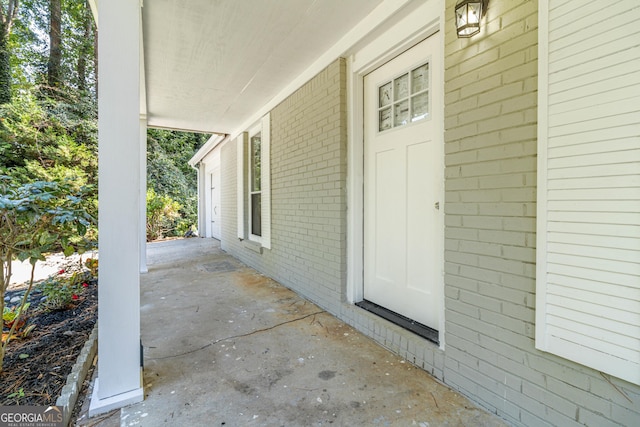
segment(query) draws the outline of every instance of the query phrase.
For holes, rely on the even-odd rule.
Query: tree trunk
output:
[[[87,88],[87,61],[91,53],[90,50],[92,46],[92,42],[91,38],[92,34],[92,21],[93,17],[88,2],[84,4],[86,5],[83,16],[83,38],[78,57],[76,72],[77,70],[78,87],[81,91],[85,91]]]
[[[81,92],[86,90],[86,52],[87,54],[86,41],[89,35],[88,33],[86,24],[85,23],[84,39],[79,56],[77,62],[77,70],[78,88]]]
[[[8,34],[5,30],[5,24],[0,19],[0,105],[11,102],[11,78],[10,57],[10,53],[7,46],[8,38]]]
[[[53,88],[60,87],[62,80],[61,60],[62,56],[61,45],[61,0],[50,0],[50,28],[49,35],[50,47],[48,67],[48,85]]]
[[[5,10],[4,6],[4,2],[0,2],[0,105],[7,103],[11,101],[11,78],[10,53],[8,47],[8,41],[11,31],[12,25],[17,15],[18,11],[19,0],[8,0]]]

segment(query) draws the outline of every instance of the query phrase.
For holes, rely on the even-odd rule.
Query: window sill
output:
[[[263,254],[263,246],[258,242],[251,241],[251,240],[244,239],[240,242],[242,242],[243,247],[259,254]]]

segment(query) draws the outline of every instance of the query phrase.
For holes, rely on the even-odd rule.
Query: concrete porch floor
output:
[[[360,333],[276,282],[263,276],[222,251],[215,239],[186,239],[148,244],[149,273],[143,275],[141,283],[141,330],[144,353],[145,401],[120,411],[121,426],[317,426],[326,425],[349,426],[504,426],[503,422],[435,380],[424,371],[399,358]]]

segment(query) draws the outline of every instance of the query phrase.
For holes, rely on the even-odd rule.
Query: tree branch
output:
[[[24,294],[18,310],[18,314],[15,318],[5,342],[3,346],[3,353],[5,353],[8,345],[16,329],[20,319],[24,314],[24,308],[28,299],[34,283],[34,277],[35,273],[36,263],[33,263],[32,266],[30,279],[28,288]]]

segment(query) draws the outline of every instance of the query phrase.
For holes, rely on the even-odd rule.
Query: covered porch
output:
[[[502,421],[480,409],[465,398],[438,382],[426,372],[408,363],[318,307],[225,253],[216,239],[187,239],[148,244],[149,273],[141,278],[141,333],[144,350],[145,400],[116,412],[99,425],[199,425],[222,426],[274,425],[408,425],[425,426],[452,425],[503,426]]]
[[[99,112],[99,170],[101,286],[99,320],[99,377],[96,383],[92,412],[97,415],[144,399],[140,359],[140,274],[147,271],[145,247],[146,132],[149,127],[214,133],[206,146],[218,144],[244,131],[299,87],[338,58],[378,38],[423,3],[416,0],[383,0],[323,1],[249,2],[196,0],[186,3],[171,1],[142,3],[125,0],[102,1],[90,0],[99,30]],[[386,46],[385,51],[398,50],[397,46]],[[360,64],[363,69],[371,64]]]
[[[478,37],[459,39],[455,27],[457,0],[402,0],[160,1],[92,0],[99,28],[100,293],[98,378],[92,406],[94,415],[131,405],[142,419],[165,413],[166,422],[189,413],[224,415],[219,424],[260,424],[291,418],[291,424],[331,421],[330,416],[369,416],[375,408],[407,417],[443,410],[428,373],[514,425],[638,425],[638,276],[637,95],[638,81],[629,78],[638,65],[636,30],[629,26],[640,9],[628,0],[609,7],[580,8],[577,1],[489,2]],[[140,276],[147,270],[144,233],[146,127],[199,131],[215,134],[189,162],[200,174],[199,210],[220,211],[221,249],[323,308],[316,308],[293,295],[281,296],[272,283],[213,249],[194,266],[177,251],[166,259],[174,267]],[[429,327],[439,335],[414,334],[359,306],[366,300]],[[340,326],[323,309],[424,370],[416,370],[377,347],[363,348],[358,334]],[[406,130],[400,154],[387,156],[384,144]],[[193,275],[210,275],[204,292]],[[364,386],[380,388],[377,397],[366,397]],[[336,342],[343,346],[333,360],[330,349]],[[404,399],[401,407],[392,402],[394,392]],[[595,25],[606,9],[607,25]],[[167,300],[173,301],[177,309],[169,316]],[[250,283],[234,278],[244,270]],[[366,421],[344,418],[346,426]],[[307,407],[309,418],[294,418]],[[364,225],[377,224],[374,236]]]

